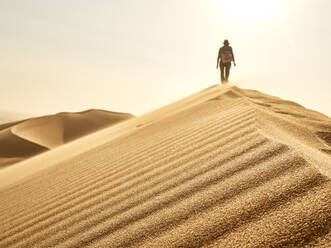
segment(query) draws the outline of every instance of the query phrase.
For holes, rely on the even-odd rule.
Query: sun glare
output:
[[[218,0],[223,14],[229,17],[233,17],[245,19],[259,19],[265,17],[269,17],[277,13],[283,5],[286,0]]]

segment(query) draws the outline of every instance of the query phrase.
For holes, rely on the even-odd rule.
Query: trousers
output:
[[[220,64],[221,76],[221,82],[224,83],[228,82],[229,76],[230,74],[231,62],[223,63],[222,60]]]

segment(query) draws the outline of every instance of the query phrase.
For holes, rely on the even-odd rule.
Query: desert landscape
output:
[[[119,122],[133,117],[133,115],[123,113],[119,113],[93,109],[77,113],[63,113],[35,118],[24,119],[24,120],[5,123],[0,126],[0,147],[2,148],[0,151],[0,168],[2,168],[25,159],[56,147],[106,127],[108,127]]]
[[[331,120],[328,116],[305,108],[299,104],[255,91],[225,84],[213,86],[149,113],[136,117],[126,114],[98,111],[88,111],[80,114],[68,113],[0,125],[0,220],[0,247],[197,247],[331,247]]]

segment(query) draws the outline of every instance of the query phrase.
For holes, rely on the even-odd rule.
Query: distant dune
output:
[[[240,89],[234,86],[216,85],[152,112],[123,122],[8,167],[0,171],[0,247],[113,247],[187,247],[331,247],[331,119],[323,114],[305,108],[296,103],[251,90]],[[3,137],[27,140],[35,145],[30,150],[36,152],[54,147],[79,136],[81,132],[73,128],[78,126],[78,118],[70,113],[71,128],[64,130],[66,116],[59,114],[61,122],[57,118],[46,128],[28,129],[35,124],[23,124],[19,127],[3,130]],[[37,121],[36,126],[44,127],[48,126]],[[55,135],[50,130],[55,130],[63,135]],[[28,144],[20,141],[22,147]]]
[[[56,147],[91,133],[119,122],[134,117],[129,114],[112,112],[101,110],[88,110],[83,112],[73,113],[60,113],[53,115],[46,116],[7,123],[0,125],[0,167],[6,166],[13,163],[20,161],[37,154]]]

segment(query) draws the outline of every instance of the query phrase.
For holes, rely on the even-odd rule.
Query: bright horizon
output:
[[[288,0],[272,1],[254,0],[250,1],[200,0],[140,0],[102,0],[95,2],[84,0],[59,1],[41,0],[13,0],[0,2],[1,21],[0,28],[1,73],[0,112],[16,112],[34,116],[53,114],[57,112],[70,111],[75,112],[95,108],[141,115],[220,82],[219,71],[215,70],[218,50],[224,39],[229,39],[235,55],[237,66],[231,68],[230,83],[242,88],[253,89],[288,100],[294,101],[306,107],[331,116],[330,50],[331,38],[330,18],[331,0]]]

